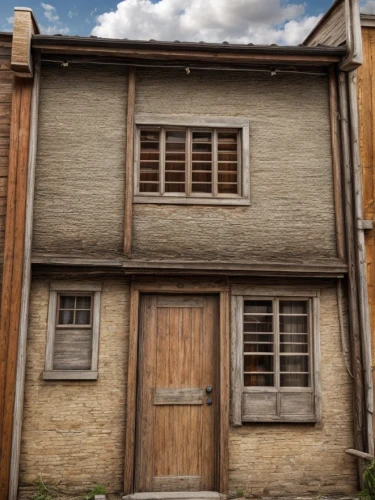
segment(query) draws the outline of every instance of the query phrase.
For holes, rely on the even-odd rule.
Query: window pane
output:
[[[273,323],[272,316],[249,316],[245,315],[244,322],[244,329],[245,333],[250,333],[255,332],[253,333],[263,332],[272,333],[273,329]]]
[[[59,325],[72,325],[74,321],[74,311],[64,310],[60,310],[59,313],[59,319],[58,321]]]
[[[309,372],[309,360],[308,356],[292,356],[284,355],[280,357],[280,372]]]
[[[192,133],[192,193],[205,193],[212,194],[213,190],[212,167],[212,131],[202,132],[193,132]]]
[[[259,374],[254,375],[254,374],[250,375],[246,374],[244,376],[244,386],[247,387],[253,387],[257,386],[264,387],[274,386],[274,375],[272,374]]]
[[[90,311],[84,310],[77,310],[76,313],[76,320],[75,324],[78,325],[89,325],[90,323]]]
[[[218,133],[218,194],[238,194],[238,144],[237,146],[238,139],[238,135],[237,131],[223,131]]]
[[[60,298],[60,305],[59,309],[74,309],[75,305],[75,296],[67,296],[61,295]]]
[[[174,130],[166,130],[166,144],[165,167],[165,193],[186,193],[186,131]]]
[[[91,307],[91,296],[77,296],[77,306],[76,304],[77,309],[90,309]]]
[[[300,343],[302,344],[296,343],[290,343],[284,344],[286,343],[281,343],[280,346],[280,352],[283,353],[308,353],[308,344],[306,343]]]
[[[280,333],[307,333],[308,331],[307,320],[307,316],[280,316]]]
[[[274,356],[268,355],[244,355],[244,372],[273,372]]]
[[[305,374],[282,374],[281,377],[281,387],[309,387],[309,375]]]
[[[245,333],[244,336],[244,341],[247,342],[269,342],[273,343],[273,333],[267,334],[262,333],[256,334],[249,334]]]
[[[307,315],[307,302],[305,301],[280,301],[280,314],[303,314]]]
[[[160,165],[160,130],[141,130],[140,155],[139,190],[143,193],[158,193],[160,189],[160,183],[159,185],[160,177],[159,173]]]
[[[259,313],[268,314],[272,314],[273,311],[272,306],[272,301],[253,301],[245,300],[244,305],[244,312],[247,314],[261,314]]]
[[[260,343],[245,343],[244,350],[245,353],[273,353],[274,349],[274,347],[273,343],[262,342]]]

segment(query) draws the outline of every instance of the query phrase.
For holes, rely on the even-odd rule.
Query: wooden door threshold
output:
[[[137,493],[125,496],[122,496],[123,500],[226,500],[227,496],[223,494],[217,492],[205,491],[199,492],[147,492]]]

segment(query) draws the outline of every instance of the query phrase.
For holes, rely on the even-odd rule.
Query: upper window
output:
[[[43,379],[63,380],[68,379],[85,379],[95,380],[97,376],[99,336],[100,298],[100,292],[101,286],[97,284],[73,283],[51,283],[48,319],[45,369]]]
[[[144,125],[138,124],[136,144],[135,202],[142,203],[240,204],[249,204],[249,183],[248,166],[249,162],[248,139],[248,128],[240,127],[203,127],[198,124],[193,126],[171,125],[156,124]]]
[[[234,326],[232,348],[232,358],[234,362],[232,368],[232,421],[236,426],[245,421],[266,421],[317,422],[320,418],[319,369],[319,326],[318,322],[319,298],[319,291],[294,289],[288,290],[277,290],[278,294],[272,293],[272,289],[261,294],[254,295],[254,290],[239,286],[233,293],[232,313]]]

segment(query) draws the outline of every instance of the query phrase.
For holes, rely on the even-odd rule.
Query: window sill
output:
[[[165,204],[186,205],[190,205],[233,206],[250,206],[250,200],[245,198],[236,197],[230,198],[220,197],[216,198],[194,197],[159,196],[147,196],[135,195],[133,200],[134,204]]]
[[[282,416],[284,417],[272,416],[268,417],[262,416],[257,417],[253,416],[248,418],[244,417],[242,419],[242,423],[307,423],[305,424],[317,423],[317,418],[314,416],[300,416],[296,415],[296,416],[290,415],[292,416]]]
[[[72,371],[64,370],[57,370],[55,371],[43,371],[43,380],[92,380],[98,380],[98,371],[86,371],[70,370]]]

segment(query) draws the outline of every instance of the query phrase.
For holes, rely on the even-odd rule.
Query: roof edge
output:
[[[326,12],[318,22],[312,30],[307,36],[303,42],[304,45],[308,43],[309,40],[319,28],[321,24],[325,22],[325,21],[331,14],[342,0],[334,0],[333,4],[332,4]]]
[[[187,42],[173,41],[175,42],[150,40],[150,41],[85,37],[54,35],[32,35],[32,46],[42,45],[51,46],[94,47],[121,48],[137,49],[144,48],[149,48],[155,50],[165,50],[184,51],[188,50],[196,52],[203,52],[242,53],[272,55],[301,55],[310,56],[329,55],[341,57],[347,53],[345,47],[332,47],[328,46],[308,47],[303,45],[295,46],[257,45],[249,44],[247,45],[223,43]]]

